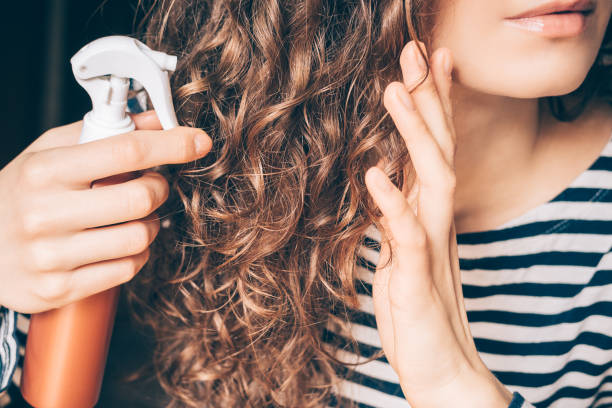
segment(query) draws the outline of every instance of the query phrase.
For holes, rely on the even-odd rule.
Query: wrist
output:
[[[442,386],[437,386],[427,390],[421,390],[417,395],[414,393],[406,395],[408,401],[413,408],[445,408],[451,406],[455,408],[507,408],[512,400],[513,395],[490,371],[483,366],[484,369],[465,368],[450,382]]]

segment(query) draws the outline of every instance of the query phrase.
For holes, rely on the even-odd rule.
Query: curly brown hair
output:
[[[369,225],[378,225],[379,214],[364,184],[364,172],[384,157],[386,173],[400,189],[412,170],[407,149],[381,101],[385,85],[402,77],[398,59],[404,45],[412,38],[431,39],[436,1],[412,0],[411,11],[405,9],[405,0],[157,0],[145,6],[143,41],[153,48],[177,55],[179,63],[171,81],[179,124],[202,128],[214,139],[209,155],[193,163],[163,167],[171,186],[170,198],[157,213],[171,221],[171,228],[161,229],[146,267],[127,287],[134,317],[153,329],[158,343],[153,364],[160,383],[172,399],[169,407],[323,407],[329,403],[345,362],[338,361],[323,340],[328,326],[343,327],[357,303],[355,269],[358,248]],[[579,91],[590,97],[596,90],[589,84],[603,84],[604,66],[596,65]],[[556,98],[549,98],[559,119],[569,120],[575,109],[570,114]]]

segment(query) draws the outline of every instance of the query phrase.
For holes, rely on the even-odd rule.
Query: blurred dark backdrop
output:
[[[132,35],[138,26],[133,22],[141,16],[136,12],[138,0],[4,0],[0,9],[2,21],[0,25],[3,83],[1,101],[0,118],[3,147],[0,156],[0,169],[47,129],[79,120],[92,107],[86,92],[74,81],[69,60],[84,44],[102,36],[115,34]]]

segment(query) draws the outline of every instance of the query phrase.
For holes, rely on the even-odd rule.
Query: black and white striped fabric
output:
[[[546,407],[580,408],[591,407],[612,407],[612,137],[597,160],[556,197],[493,230],[457,235],[464,294],[470,327],[482,359],[502,383],[516,394],[509,408]],[[383,357],[346,370],[344,383],[337,388],[334,406],[342,406],[345,401],[356,401],[361,408],[408,408],[394,371]],[[351,330],[358,343],[360,357],[340,349],[339,357],[347,362],[372,357],[381,347],[372,307],[371,283],[378,259],[380,232],[371,226],[359,251],[358,267],[360,308],[352,313]],[[3,308],[0,323],[0,384],[7,385],[14,371],[12,388],[17,391],[29,316],[18,314],[17,321],[11,312]],[[343,341],[343,336],[330,327],[325,339],[336,344]]]
[[[2,313],[0,313],[0,407],[3,407],[13,400],[22,401],[19,390],[26,341],[30,315],[19,313],[0,307]]]
[[[527,400],[522,406],[577,408],[612,406],[612,137],[597,160],[556,197],[493,230],[459,234],[457,238],[464,295],[470,328],[483,361],[504,385]],[[339,401],[348,400],[358,401],[361,407],[407,408],[396,374],[383,357],[347,370],[348,381],[337,392]],[[361,357],[347,352],[340,352],[345,361],[356,361],[371,356],[381,348],[373,311],[371,285],[378,258],[381,234],[372,226],[367,233],[359,254],[360,308],[354,314],[351,330],[359,345]],[[330,328],[330,337],[337,343],[342,336]]]
[[[15,370],[17,363],[17,356],[18,346],[15,327],[16,323],[16,313],[3,307],[0,307],[0,390],[7,388],[10,380]]]

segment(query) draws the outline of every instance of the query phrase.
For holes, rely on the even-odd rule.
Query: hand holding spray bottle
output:
[[[90,408],[95,405],[99,397],[114,321],[120,287],[115,287],[63,307],[32,315],[28,334],[21,387],[24,398],[36,408]],[[130,77],[139,82],[147,92],[163,128],[168,129],[178,126],[173,106],[168,75],[176,69],[177,57],[153,50],[137,40],[122,36],[109,36],[91,42],[76,53],[71,60],[74,75],[77,81],[90,95],[93,109],[84,116],[82,133],[78,143],[84,143],[132,131],[135,126],[126,109]]]

